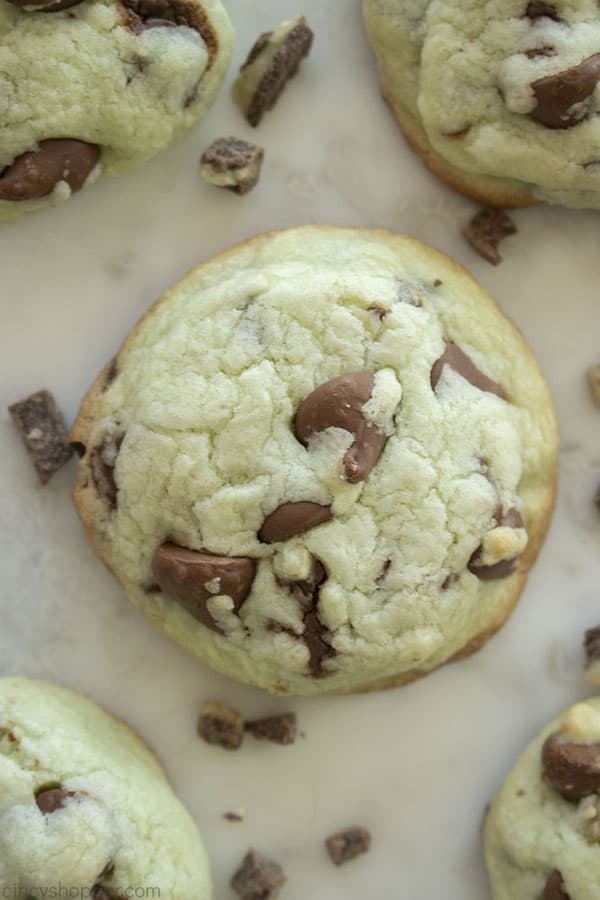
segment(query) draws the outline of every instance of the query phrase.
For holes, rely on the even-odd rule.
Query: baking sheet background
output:
[[[515,214],[520,234],[502,244],[506,262],[496,270],[475,255],[459,235],[474,206],[436,182],[407,150],[380,96],[356,0],[253,0],[227,0],[237,34],[234,67],[214,110],[185,140],[130,176],[96,185],[61,208],[0,229],[1,407],[43,386],[53,390],[70,423],[85,389],[149,303],[193,266],[231,244],[266,229],[311,222],[387,227],[414,235],[453,255],[471,270],[516,321],[540,357],[555,396],[562,427],[561,480],[557,512],[547,544],[512,620],[481,653],[405,689],[353,698],[281,699],[238,686],[208,671],[161,635],[133,608],[85,542],[69,498],[74,461],[42,490],[6,413],[0,415],[0,670],[48,679],[83,691],[115,714],[126,718],[161,756],[176,789],[200,825],[213,863],[217,898],[229,899],[228,879],[249,845],[280,860],[288,873],[287,900],[423,899],[478,900],[488,897],[478,832],[484,809],[518,751],[540,725],[563,706],[590,692],[582,682],[580,645],[583,629],[600,621],[600,518],[590,501],[600,477],[600,414],[592,405],[583,378],[585,366],[600,361],[598,214],[541,208]],[[310,59],[256,132],[246,124],[230,100],[229,83],[257,33],[302,10],[318,34]],[[288,749],[247,740],[241,752],[230,754],[203,744],[194,734],[199,704],[217,698],[252,716],[294,709],[305,737]],[[228,134],[257,139],[267,149],[263,177],[257,189],[244,199],[205,185],[197,175],[197,158],[211,139]],[[372,853],[338,870],[327,859],[321,842],[332,830],[354,823],[373,830]],[[247,812],[243,824],[227,823],[221,813],[243,806]]]

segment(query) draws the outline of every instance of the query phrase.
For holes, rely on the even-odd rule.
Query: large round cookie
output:
[[[600,13],[594,0],[364,0],[364,13],[370,39],[376,53],[383,93],[410,143],[435,173],[458,190],[482,202],[502,206],[521,206],[543,201],[577,207],[600,207],[600,41]]]
[[[195,825],[173,793],[155,756],[126,725],[118,721],[78,694],[40,681],[5,677],[0,680],[0,896],[24,900],[29,897],[90,897],[96,900],[123,900],[131,896],[164,897],[173,900],[209,900],[213,896],[207,858]]]
[[[544,728],[521,755],[489,809],[484,829],[486,859],[495,900],[600,900],[600,698],[593,698],[572,707]]]
[[[382,231],[306,227],[260,236],[199,267],[151,308],[86,395],[72,433],[82,455],[74,499],[91,541],[136,604],[172,638],[222,673],[272,691],[310,694],[361,690],[407,681],[481,645],[507,619],[548,527],[555,491],[557,434],[551,399],[534,358],[517,331],[476,283],[448,258],[414,240]]]
[[[220,0],[54,0],[24,0],[0,0],[0,221],[17,219],[25,212],[59,202],[101,175],[118,175],[146,161],[178,138],[204,114],[213,100],[227,68],[232,46],[232,28]]]

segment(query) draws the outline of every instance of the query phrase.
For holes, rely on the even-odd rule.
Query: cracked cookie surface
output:
[[[121,900],[147,889],[172,900],[211,900],[212,892],[208,861],[195,825],[170,788],[158,760],[131,729],[77,693],[39,681],[17,678],[0,678],[0,890],[19,900],[35,896],[68,895]]]
[[[42,10],[0,0],[0,121],[3,137],[0,153],[0,221],[18,219],[23,213],[60,202],[102,175],[118,175],[148,160],[180,137],[209,109],[225,74],[231,53],[232,29],[220,0],[85,0],[67,8],[46,5]]]
[[[411,144],[434,172],[460,191],[484,203],[503,206],[520,206],[542,201],[577,207],[600,207],[600,19],[596,0],[555,0],[551,3],[537,3],[521,0],[364,0],[365,21],[377,58],[383,93]]]
[[[547,528],[555,490],[557,434],[550,396],[530,349],[492,301],[453,261],[415,241],[381,231],[307,227],[260,236],[199,267],[155,304],[130,335],[111,365],[111,381],[103,371],[85,398],[71,436],[83,448],[74,500],[93,545],[121,582],[132,600],[172,638],[222,673],[274,692],[311,693],[354,691],[408,680],[482,644],[504,621],[516,601]]]

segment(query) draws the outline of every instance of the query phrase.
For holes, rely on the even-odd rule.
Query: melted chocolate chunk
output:
[[[542,752],[543,776],[561,796],[570,801],[576,802],[592,794],[600,792],[600,743],[586,744],[578,744],[562,739],[559,732],[550,736],[544,744]]]
[[[77,792],[66,790],[60,786],[56,786],[42,790],[35,795],[36,804],[41,812],[46,815],[51,814],[64,807],[67,799],[72,797],[77,796]]]
[[[73,447],[69,442],[64,420],[51,393],[43,390],[35,393],[20,401],[9,406],[9,412],[17,428],[42,484],[45,485],[56,472],[66,464],[73,454]]]
[[[560,871],[554,870],[549,876],[543,891],[542,900],[571,900],[570,896],[566,893],[564,882]]]
[[[96,165],[100,155],[100,148],[96,145],[77,140],[63,139],[50,139],[39,142],[36,149],[25,152],[16,158],[0,175],[0,200],[21,201],[40,199],[51,193],[60,181],[65,181],[74,193],[79,191]]]
[[[258,537],[261,542],[269,544],[287,540],[292,537],[327,521],[332,518],[332,507],[306,501],[284,503],[266,517],[261,528],[258,533]]]
[[[323,677],[328,673],[324,668],[324,662],[336,655],[336,651],[327,641],[328,631],[321,623],[318,612],[318,606],[320,589],[327,578],[326,570],[319,560],[313,559],[312,571],[308,579],[300,580],[279,580],[280,585],[288,589],[301,605],[304,628],[302,638],[309,652],[309,668],[313,677]]]
[[[136,34],[153,27],[187,27],[197,31],[205,44],[208,52],[208,68],[212,67],[219,48],[219,41],[218,36],[211,23],[207,14],[201,5],[183,0],[121,0],[127,27]]]
[[[279,894],[287,879],[281,866],[251,849],[245,857],[240,867],[233,876],[231,880],[231,887],[239,896],[243,900],[274,900]]]
[[[515,223],[503,210],[492,208],[484,208],[477,213],[463,230],[463,235],[480,256],[493,265],[497,265],[503,260],[497,248],[500,241],[507,236],[515,234],[517,230]]]
[[[504,400],[508,399],[506,392],[500,385],[481,372],[469,357],[454,342],[447,342],[444,353],[434,364],[431,371],[431,385],[434,392],[440,379],[445,365],[449,366],[471,384],[482,391],[494,394]]]
[[[371,841],[371,835],[369,831],[362,827],[356,826],[344,830],[329,837],[325,842],[327,850],[332,861],[337,867],[348,861],[353,859],[359,855],[365,853],[370,849]]]
[[[344,479],[353,484],[365,480],[376,464],[387,442],[387,436],[364,418],[362,408],[370,400],[374,385],[374,376],[368,372],[356,372],[333,378],[318,387],[302,401],[296,414],[294,426],[296,436],[300,442],[307,446],[312,436],[330,427],[336,427],[347,431],[354,437],[354,441],[343,457]]]
[[[93,482],[99,495],[107,504],[112,511],[116,511],[118,504],[118,489],[114,472],[117,458],[124,436],[124,435],[106,437],[102,444],[92,450],[90,458],[90,463]]]
[[[530,115],[534,120],[551,129],[568,129],[578,124],[590,113],[593,96],[600,78],[600,52],[589,57],[578,65],[558,73],[533,82],[531,86],[536,100],[536,106]]]
[[[171,543],[165,543],[155,551],[152,566],[153,576],[162,590],[176,601],[199,622],[214,631],[222,634],[222,630],[209,611],[208,602],[213,596],[226,595],[233,600],[235,612],[238,612],[251,589],[256,570],[256,563],[253,559],[241,557],[226,557],[190,550]]]

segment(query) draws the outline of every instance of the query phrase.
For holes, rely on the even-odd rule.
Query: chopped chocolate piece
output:
[[[92,478],[98,494],[105,500],[111,510],[116,511],[118,504],[118,487],[116,483],[114,472],[119,451],[124,438],[123,434],[107,436],[101,444],[92,450],[90,460]]]
[[[600,406],[600,365],[594,365],[588,369],[587,376],[594,401],[599,408]]]
[[[279,894],[287,879],[280,865],[266,858],[254,850],[250,850],[246,855],[240,867],[231,879],[231,886],[242,900],[274,900]]]
[[[557,8],[554,4],[546,2],[543,0],[532,0],[528,4],[525,15],[532,20],[545,17],[549,18],[557,22],[561,22]]]
[[[330,427],[336,427],[347,431],[354,437],[354,441],[343,457],[343,471],[345,480],[353,484],[365,480],[378,461],[387,441],[386,434],[367,421],[362,411],[364,406],[371,398],[374,385],[374,376],[368,372],[357,372],[346,375],[338,376],[322,384],[304,399],[297,410],[294,425],[296,438],[307,447],[312,436]]]
[[[187,549],[171,543],[165,543],[157,548],[153,558],[152,567],[153,576],[162,590],[176,600],[193,617],[211,630],[222,633],[222,629],[213,617],[209,609],[208,602],[213,596],[224,595],[233,599],[234,611],[238,612],[251,589],[256,569],[256,561],[250,558],[240,557],[223,557]]]
[[[40,199],[51,193],[59,182],[65,181],[73,192],[79,191],[96,165],[100,155],[100,148],[96,145],[77,140],[61,139],[49,139],[38,143],[37,147],[20,155],[6,168],[0,174],[0,200],[17,201]]]
[[[208,69],[212,67],[219,48],[219,38],[202,5],[184,0],[121,0],[123,13],[126,25],[133,33],[138,34],[149,28],[170,26],[174,27],[181,26],[190,28],[198,32],[205,44],[208,51]]]
[[[35,796],[36,803],[40,811],[46,815],[51,814],[64,807],[66,799],[77,796],[77,792],[66,790],[60,786],[40,790]]]
[[[545,45],[537,48],[532,48],[525,51],[526,55],[529,59],[532,59],[540,57],[550,57],[555,56],[557,52],[555,48],[549,45]]]
[[[371,843],[371,836],[368,830],[361,827],[352,827],[330,836],[325,842],[330,858],[337,867],[348,861],[369,850]]]
[[[244,724],[241,715],[234,709],[219,703],[204,703],[198,723],[198,735],[209,744],[218,745],[228,750],[235,750],[239,748],[242,742],[244,730]]]
[[[283,541],[325,522],[332,518],[331,506],[323,505],[306,501],[284,503],[266,517],[261,528],[258,533],[259,540],[264,543],[271,544],[276,542]]]
[[[567,800],[576,802],[592,794],[600,792],[600,743],[579,744],[563,739],[559,733],[552,734],[545,742],[542,752],[543,774],[547,781]]]
[[[266,740],[276,744],[285,745],[293,744],[296,738],[297,728],[296,713],[287,713],[247,722],[244,729],[259,740]]]
[[[531,86],[537,103],[530,115],[534,119],[548,128],[557,129],[565,129],[573,127],[583,120],[590,112],[594,93],[600,78],[600,52],[589,57],[578,65],[553,75],[534,81]]]
[[[464,352],[460,347],[452,342],[446,342],[444,354],[433,364],[430,377],[432,389],[435,390],[440,379],[445,365],[449,366],[471,384],[482,391],[494,394],[503,399],[507,400],[507,394],[501,386],[483,373]]]
[[[233,137],[217,139],[203,154],[201,158],[201,176],[207,183],[228,189],[240,195],[247,194],[258,182],[264,157],[264,150],[257,145]]]
[[[230,822],[238,823],[244,821],[244,813],[243,809],[238,811],[228,811],[223,814],[223,818]]]
[[[298,16],[290,21],[283,23],[273,31],[262,34],[256,41],[240,71],[234,86],[234,97],[251,125],[257,126],[266,112],[272,109],[288,81],[297,71],[301,61],[310,51],[314,36],[304,16]]]
[[[560,871],[554,870],[550,875],[546,883],[542,897],[542,900],[571,900],[570,896],[566,893],[564,882]]]
[[[323,667],[324,661],[335,656],[336,652],[326,639],[328,633],[326,628],[321,623],[318,612],[319,594],[321,586],[327,579],[325,568],[319,560],[313,559],[312,569],[309,578],[302,580],[279,580],[280,584],[288,589],[301,604],[304,628],[302,638],[309,652],[309,667],[311,674],[315,677],[322,677],[328,674]]]
[[[502,209],[484,208],[477,213],[463,230],[463,234],[477,253],[493,265],[497,265],[503,260],[497,248],[498,243],[505,237],[517,233],[517,228],[514,222]]]
[[[45,390],[41,390],[9,406],[9,411],[25,445],[42,484],[46,484],[50,479],[73,455],[73,448],[68,441],[67,431],[61,414],[51,393]]]
[[[83,0],[7,0],[13,5],[27,12],[57,12],[77,5]]]

